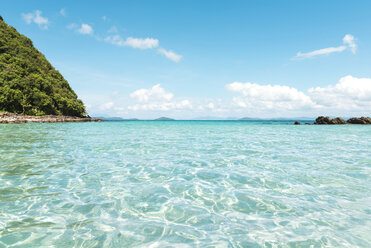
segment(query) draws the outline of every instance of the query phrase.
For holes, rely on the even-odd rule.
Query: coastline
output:
[[[100,122],[103,120],[102,119],[87,117],[64,116],[62,115],[53,115],[35,116],[25,115],[6,112],[2,113],[0,113],[0,123],[2,124],[13,123],[17,124],[22,123],[26,123],[30,122],[37,123],[48,123],[69,122]]]

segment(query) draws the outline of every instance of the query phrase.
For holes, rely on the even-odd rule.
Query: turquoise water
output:
[[[278,122],[271,123],[261,122],[178,121],[173,122],[133,121],[127,122],[36,124],[0,124],[0,247],[371,247],[371,126],[296,126]]]

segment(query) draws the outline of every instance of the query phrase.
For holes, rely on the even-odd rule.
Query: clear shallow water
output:
[[[191,121],[163,122],[134,121],[124,122],[0,125],[0,247],[311,247],[371,247],[371,126],[298,126],[275,123]]]

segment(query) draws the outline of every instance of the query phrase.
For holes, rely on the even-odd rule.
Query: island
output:
[[[153,120],[158,121],[174,121],[175,119],[170,118],[166,117],[161,117]]]
[[[257,118],[245,117],[238,119],[240,121],[252,121],[257,120]]]
[[[99,121],[101,120],[88,117],[83,101],[79,99],[66,80],[51,64],[40,51],[35,48],[31,40],[18,32],[15,28],[8,25],[0,15],[0,119],[0,123],[46,122],[76,122]]]

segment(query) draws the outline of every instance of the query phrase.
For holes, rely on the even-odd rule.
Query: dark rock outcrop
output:
[[[347,120],[347,123],[352,124],[371,124],[371,118],[369,117],[362,117],[358,118],[354,117],[355,118],[349,118],[351,119]]]
[[[328,117],[323,116],[319,116],[315,121],[314,124],[323,125],[335,125],[346,124],[346,123],[343,118],[339,117],[332,119]]]
[[[343,118],[339,117],[332,119],[332,124],[346,124],[346,123]]]
[[[302,124],[298,121],[295,121],[294,124],[295,125],[299,125]]]
[[[359,118],[355,117],[351,118],[346,121],[344,121],[344,119],[340,117],[339,117],[332,119],[328,117],[320,116],[315,120],[314,124],[323,125],[331,125],[350,124],[371,124],[371,118],[369,117],[361,117]]]

